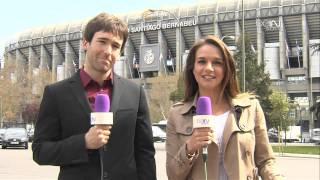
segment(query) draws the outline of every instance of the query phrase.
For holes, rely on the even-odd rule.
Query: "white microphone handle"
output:
[[[203,147],[203,154],[208,154],[208,147],[206,146],[207,147]]]

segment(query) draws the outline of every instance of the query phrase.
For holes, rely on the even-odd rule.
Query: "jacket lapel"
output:
[[[242,111],[242,109],[243,109],[250,106],[250,94],[248,94],[244,93],[244,94],[239,95],[234,99],[232,101],[232,109],[229,114],[224,130],[223,135],[223,152],[225,153],[226,148],[230,138],[234,132],[244,131],[239,128],[240,127],[245,127],[247,123],[248,119],[247,111]],[[238,120],[236,116],[237,114],[236,110],[237,112],[240,108],[242,112],[240,115],[241,115]]]
[[[113,112],[116,112],[117,109],[119,109],[119,103],[122,92],[123,86],[123,82],[120,76],[119,76],[115,74],[114,74],[112,95],[111,106],[111,110],[109,111]]]
[[[235,112],[233,111],[232,110],[229,114],[223,133],[223,152],[225,152],[227,144],[231,136],[234,132],[237,132],[241,130],[239,128],[236,121]]]
[[[72,93],[75,97],[77,101],[81,104],[81,106],[87,114],[89,114],[91,113],[91,109],[85,92],[84,87],[82,85],[80,77],[80,71],[79,71],[69,79],[69,84],[71,89],[73,93]]]

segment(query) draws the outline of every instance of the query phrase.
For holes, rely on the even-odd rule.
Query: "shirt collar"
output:
[[[187,114],[191,112],[191,113],[195,113],[196,112],[192,112],[196,110],[196,106],[198,97],[199,96],[198,93],[196,93],[193,100],[192,101],[184,102],[183,101],[183,105],[180,111],[181,114]]]
[[[232,100],[232,106],[235,107],[246,107],[250,106],[251,102],[251,99],[255,98],[255,95],[248,93],[241,93],[243,94],[239,94],[234,98]]]
[[[87,87],[90,82],[93,81],[95,82],[95,80],[93,80],[89,74],[83,69],[85,68],[81,68],[80,71],[80,76],[82,83],[83,87]],[[111,81],[112,85],[113,83],[113,71],[112,71],[105,81],[104,84],[107,81]]]

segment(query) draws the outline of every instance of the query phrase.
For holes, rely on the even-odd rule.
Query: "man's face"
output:
[[[118,36],[116,36],[110,32],[106,32],[100,31],[95,33],[93,37],[91,42],[84,40],[83,45],[84,49],[85,49],[87,54],[86,56],[86,60],[85,64],[87,69],[92,72],[105,74],[103,73],[105,73],[112,69],[117,59],[119,59],[121,52],[121,48],[123,41],[123,39]]]

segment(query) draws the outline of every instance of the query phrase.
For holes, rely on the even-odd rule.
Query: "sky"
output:
[[[30,29],[40,27],[51,25],[60,24],[73,21],[78,21],[92,17],[101,12],[107,12],[113,14],[123,14],[137,12],[142,12],[146,9],[156,9],[170,7],[189,5],[196,4],[200,2],[204,2],[206,0],[76,0],[78,1],[70,0],[6,0],[0,2],[1,7],[0,12],[0,59],[4,51],[4,45],[18,34]]]

